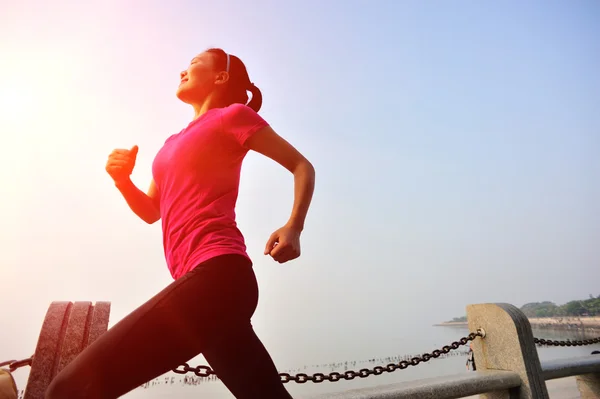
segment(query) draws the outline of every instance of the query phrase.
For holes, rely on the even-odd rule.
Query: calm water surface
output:
[[[396,341],[384,340],[380,342],[369,340],[353,349],[351,356],[344,358],[343,353],[336,353],[335,349],[325,355],[312,354],[302,366],[296,368],[295,372],[304,372],[308,374],[318,372],[345,371],[345,361],[349,361],[347,368],[357,371],[361,368],[368,368],[389,363],[388,358],[398,355],[423,353],[439,348],[468,334],[467,328],[451,327],[431,327],[422,329],[418,334],[410,333],[410,337],[400,337]],[[464,354],[435,360],[392,373],[350,381],[299,384],[291,383],[285,385],[294,397],[303,397],[320,393],[333,392],[405,381],[468,372],[465,367],[466,359]],[[220,382],[204,382],[196,386],[186,386],[181,383],[183,377],[170,373],[154,381],[154,386],[144,389],[140,388],[123,397],[130,399],[140,398],[161,399],[174,397],[181,398],[227,399],[234,398]],[[594,350],[600,350],[600,344],[582,347],[537,348],[541,361],[587,355]],[[560,340],[592,338],[592,334],[577,332],[534,329],[534,337]],[[285,371],[292,370],[293,366],[278,363],[279,370]],[[204,362],[190,362],[193,366]],[[323,365],[335,363],[333,367]],[[465,351],[463,347],[458,351]],[[371,361],[374,357],[376,362]]]

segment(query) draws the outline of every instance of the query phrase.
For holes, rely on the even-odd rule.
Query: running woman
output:
[[[314,190],[315,172],[310,162],[290,144],[276,133],[258,113],[262,103],[261,91],[250,81],[245,65],[239,58],[220,49],[210,49],[193,58],[187,70],[181,72],[177,98],[193,107],[196,116],[184,129],[168,138],[154,159],[152,167],[153,179],[146,194],[130,181],[139,147],[114,150],[107,159],[106,170],[132,211],[149,225],[161,220],[166,262],[174,281],[156,295],[113,326],[56,376],[46,394],[47,399],[110,399],[119,397],[202,353],[221,380],[236,398],[268,399],[291,398],[280,379],[272,358],[253,330],[251,319],[258,302],[258,288],[252,262],[247,253],[244,238],[236,224],[234,209],[237,201],[242,161],[250,149],[275,160],[294,175],[294,203],[289,220],[268,238],[264,252],[281,264],[300,257],[300,238]]]

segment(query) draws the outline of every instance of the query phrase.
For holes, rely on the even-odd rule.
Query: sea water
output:
[[[466,368],[466,347],[462,346],[455,355],[433,360],[390,373],[347,381],[298,384],[294,382],[287,383],[286,387],[293,396],[299,398],[316,394],[335,392],[426,378],[471,372]],[[342,372],[348,369],[356,371],[362,368],[372,368],[378,365],[386,365],[397,353],[414,354],[429,352],[455,341],[469,333],[465,327],[432,327],[423,330],[411,340],[403,340],[388,348],[388,355],[384,355],[385,351],[381,350],[374,356],[364,356],[359,346],[353,356],[346,356],[349,360],[321,364],[313,364],[296,368],[296,372],[311,373],[319,372],[328,373],[332,371]],[[220,381],[202,382],[195,386],[183,384],[183,377],[172,372],[155,380],[153,385],[146,388],[139,388],[124,397],[131,399],[138,398],[164,399],[173,397],[182,398],[227,399],[234,398]],[[538,347],[538,353],[541,361],[588,355],[594,350],[600,350],[600,344],[580,347]],[[593,338],[588,334],[572,331],[533,329],[534,336],[554,340]],[[315,359],[315,363],[319,363],[319,359]],[[331,363],[336,367],[329,367]]]
[[[290,353],[305,354],[305,356],[294,356],[296,363],[287,365],[284,361],[277,362],[278,369],[283,372],[312,374],[318,372],[326,374],[333,371],[342,373],[347,370],[358,371],[363,368],[372,368],[379,365],[384,366],[411,356],[439,349],[468,335],[469,331],[464,327],[429,327],[423,326],[419,328],[408,328],[394,332],[395,339],[379,338],[376,331],[351,348],[336,347],[334,339],[328,346],[328,351],[314,351],[290,343]],[[359,388],[370,387],[439,376],[467,373],[466,360],[467,346],[461,346],[458,350],[452,351],[451,355],[390,373],[347,381],[298,384],[294,382],[287,383],[286,387],[293,397],[300,398],[317,394],[336,392]],[[192,374],[180,375],[171,372],[159,377],[123,396],[128,399],[157,399],[176,398],[229,399],[234,398],[219,380],[209,380],[196,377]],[[600,350],[600,344],[579,347],[538,347],[538,353],[541,361],[589,355],[593,350]],[[575,331],[539,329],[533,329],[535,337],[556,340],[575,340],[592,338],[596,335]],[[23,389],[27,378],[27,368],[14,372],[19,388]],[[206,363],[201,360],[189,362],[191,366]],[[195,381],[196,385],[188,384]]]

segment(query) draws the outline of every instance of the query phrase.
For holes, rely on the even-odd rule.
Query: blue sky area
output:
[[[265,98],[261,115],[314,163],[318,184],[302,240],[303,256],[298,260],[282,266],[261,255],[268,236],[288,219],[293,197],[293,176],[273,162],[253,153],[245,161],[237,213],[259,280],[262,296],[253,322],[262,339],[283,364],[313,355],[288,344],[292,341],[305,348],[324,336],[337,337],[341,349],[377,330],[381,341],[390,340],[396,327],[424,327],[462,314],[468,303],[556,301],[599,295],[600,187],[600,4],[596,1],[322,1],[218,1],[108,1],[94,4],[59,1],[50,4],[0,1],[0,130],[4,144],[0,148],[0,173],[4,214],[0,235],[0,266],[4,298],[18,298],[0,312],[13,323],[0,331],[0,352],[15,357],[28,355],[50,300],[111,300],[113,324],[171,282],[163,257],[160,225],[148,226],[132,215],[103,169],[112,148],[141,146],[133,180],[144,190],[149,183],[151,161],[166,138],[188,124],[194,113],[174,96],[180,73],[195,54],[215,45],[241,57]]]

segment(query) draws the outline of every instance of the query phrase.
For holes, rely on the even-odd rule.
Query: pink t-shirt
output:
[[[266,121],[249,107],[241,104],[234,104],[224,108],[212,109],[193,121],[179,133],[168,138],[154,160],[152,167],[153,177],[159,192],[165,257],[172,277],[178,279],[201,263],[216,256],[227,254],[239,254],[248,257],[243,236],[237,227],[235,219],[235,207],[237,199],[242,161],[247,153],[246,140],[260,129],[268,125]]]

